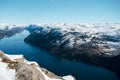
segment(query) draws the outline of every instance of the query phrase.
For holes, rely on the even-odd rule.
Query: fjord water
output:
[[[36,47],[30,45],[24,42],[24,38],[28,36],[29,34],[29,32],[25,30],[23,32],[19,33],[18,33],[15,35],[11,37],[6,37],[0,40],[0,49],[6,53],[11,54],[23,54],[26,59],[31,61],[35,61],[39,63],[41,67],[43,67],[49,70],[50,71],[51,71],[60,76],[69,75],[73,75],[76,79],[77,80],[119,80],[117,76],[116,77],[115,73],[103,68],[90,65],[80,62],[71,61],[57,56],[51,54]]]

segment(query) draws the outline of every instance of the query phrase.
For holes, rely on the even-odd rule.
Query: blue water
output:
[[[73,75],[78,80],[118,80],[118,78],[115,74],[115,73],[110,71],[103,68],[90,65],[80,62],[71,61],[57,56],[55,56],[45,51],[39,49],[28,44],[24,42],[24,38],[28,36],[29,34],[29,32],[25,30],[21,33],[17,33],[17,34],[13,36],[8,38],[9,37],[6,37],[0,40],[0,49],[6,53],[11,54],[23,54],[25,58],[29,60],[38,62],[42,68],[43,67],[46,68],[50,71],[51,71],[60,76],[69,75]]]

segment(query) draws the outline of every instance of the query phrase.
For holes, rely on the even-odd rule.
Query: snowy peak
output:
[[[113,34],[117,31],[120,30],[120,23],[112,23],[114,24],[107,23],[103,23],[99,24],[101,23],[97,24],[98,23],[94,24],[90,23],[78,24],[68,23],[70,24],[66,23],[54,23],[52,24],[38,24],[32,25],[31,24],[32,28],[38,27],[39,25],[39,27],[50,28],[61,28],[59,29],[68,31],[77,32],[84,32],[85,34],[85,32],[90,34],[101,33],[106,33]]]

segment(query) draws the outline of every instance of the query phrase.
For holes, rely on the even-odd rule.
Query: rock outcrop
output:
[[[14,59],[13,59],[10,57],[9,59],[8,55],[7,55],[0,51],[0,59],[1,59],[0,63],[5,63],[6,64],[8,69],[16,70],[15,71],[15,75],[13,76],[15,76],[14,80],[70,80],[70,79],[65,79],[62,77],[58,76],[53,73],[48,71],[47,69],[41,68],[38,64],[34,62],[30,62],[24,59],[24,57],[19,57]],[[72,76],[71,79],[72,80],[75,80]],[[2,77],[1,75],[0,80],[1,80],[1,76]],[[14,54],[13,57],[14,58]]]

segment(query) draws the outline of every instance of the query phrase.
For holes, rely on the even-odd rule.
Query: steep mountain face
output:
[[[0,39],[4,38],[5,37],[12,37],[10,36],[17,34],[15,33],[19,33],[22,32],[25,28],[25,26],[13,25],[1,25],[0,23]]]
[[[21,55],[10,55],[4,54],[1,50],[0,53],[0,67],[1,65],[0,72],[0,80],[76,80],[71,76],[66,76],[62,77],[58,76],[51,72],[45,69],[40,67],[36,62],[32,62],[25,60],[23,56]]]
[[[47,50],[53,53],[67,58],[85,62],[88,63],[104,67],[110,70],[115,71],[120,77],[120,68],[119,70],[120,64],[120,24],[111,24],[105,23],[107,24],[61,24],[43,25],[29,25],[29,26],[25,28],[32,33],[26,38],[25,37],[25,42],[26,42],[39,47]]]

